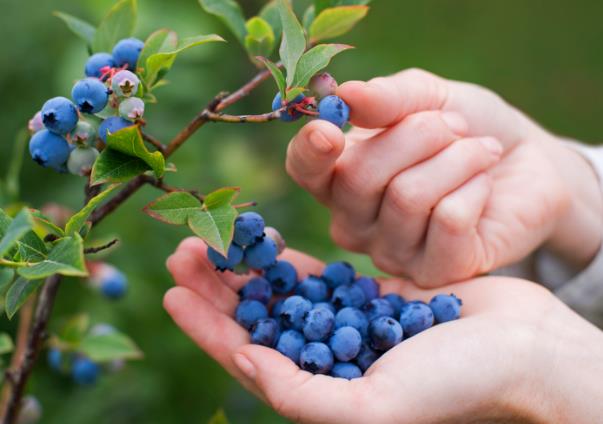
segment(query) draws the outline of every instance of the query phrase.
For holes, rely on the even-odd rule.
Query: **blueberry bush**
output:
[[[185,226],[207,243],[218,268],[225,270],[244,260],[252,268],[268,268],[279,248],[272,238],[254,232],[254,216],[248,214],[244,230],[234,231],[242,221],[241,209],[253,206],[253,202],[237,202],[239,188],[227,187],[206,191],[172,186],[167,182],[178,166],[168,160],[192,135],[207,123],[261,124],[276,120],[291,122],[301,118],[324,119],[344,128],[349,118],[349,107],[334,94],[338,82],[324,71],[334,56],[352,47],[327,41],[345,34],[368,13],[368,0],[315,0],[299,19],[288,0],[269,0],[254,17],[246,18],[236,0],[199,0],[202,9],[221,20],[243,47],[256,74],[245,85],[231,92],[219,92],[171,141],[164,143],[145,131],[145,109],[158,103],[158,89],[168,84],[167,75],[181,53],[207,44],[225,42],[221,36],[210,33],[181,39],[173,29],[158,29],[143,40],[133,37],[138,9],[136,0],[118,0],[97,26],[63,12],[55,13],[85,44],[90,56],[82,66],[81,79],[74,83],[71,93],[61,93],[42,104],[16,140],[9,171],[0,184],[0,290],[7,319],[19,319],[16,334],[0,333],[0,355],[13,354],[5,365],[0,408],[3,423],[35,421],[42,411],[36,399],[25,394],[34,365],[43,355],[54,372],[70,376],[74,384],[91,385],[105,373],[120,371],[126,361],[141,359],[143,354],[132,338],[107,323],[95,322],[86,313],[62,319],[60,331],[49,333],[53,304],[63,278],[79,278],[109,301],[116,301],[128,293],[128,278],[115,267],[97,258],[118,246],[117,237],[97,235],[96,226],[144,186],[151,186],[165,193],[143,208],[146,215],[171,225]],[[18,175],[22,165],[26,167],[35,162],[50,172],[67,173],[82,177],[83,206],[75,213],[55,203],[37,208],[19,197]],[[261,83],[272,77],[277,90],[269,113],[233,115],[224,110],[251,94]],[[269,269],[267,275],[292,286],[286,265]],[[252,338],[265,341],[272,330],[253,324]],[[33,162],[22,161],[26,150]],[[341,375],[351,372],[339,365]],[[246,247],[244,253],[233,238]]]

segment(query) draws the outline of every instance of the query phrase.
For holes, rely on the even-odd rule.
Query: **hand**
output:
[[[346,82],[336,92],[351,106],[351,121],[356,127],[346,135],[329,123],[317,120],[306,125],[292,141],[288,149],[287,170],[292,177],[332,211],[331,233],[335,241],[344,248],[369,254],[379,269],[394,275],[409,276],[419,285],[433,287],[471,277],[520,260],[543,243],[576,267],[586,266],[601,244],[603,207],[597,178],[585,160],[490,91],[474,85],[446,80],[420,70],[409,70],[387,78],[377,78],[368,82]]]
[[[231,318],[239,299],[236,292],[250,278],[229,273],[222,274],[215,272],[205,256],[206,246],[200,239],[190,238],[184,241],[166,263],[178,286],[166,293],[164,305],[177,324],[204,350],[247,388],[281,414],[296,422],[321,423],[411,423],[415,424],[453,422],[597,422],[603,412],[600,382],[603,375],[603,344],[601,332],[576,315],[543,288],[525,281],[503,278],[484,278],[452,285],[445,290],[457,294],[464,302],[462,319],[434,327],[402,343],[385,354],[360,379],[349,381],[302,371],[289,359],[272,349],[249,344],[248,333]],[[436,291],[419,289],[407,282],[393,279],[382,281],[382,293],[397,292],[410,299],[428,300]],[[302,275],[321,272],[323,264],[313,258],[288,249],[283,257],[294,263]]]

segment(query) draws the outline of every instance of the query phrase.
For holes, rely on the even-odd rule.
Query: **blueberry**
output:
[[[77,384],[84,385],[91,385],[95,383],[97,379],[100,372],[100,367],[89,359],[84,357],[79,357],[74,360],[72,371],[72,376],[74,380]]]
[[[33,135],[29,143],[29,149],[32,159],[41,166],[51,168],[58,171],[63,171],[70,154],[70,146],[65,138],[47,130],[41,130]]]
[[[369,301],[379,297],[380,293],[379,286],[375,280],[370,277],[363,276],[355,279],[355,284],[361,287],[365,295],[366,301]]]
[[[349,119],[350,110],[348,105],[339,97],[334,95],[331,95],[324,98],[319,102],[318,109],[319,114],[318,118],[324,120],[328,121],[341,128],[345,126]]]
[[[355,328],[360,333],[362,337],[367,337],[368,331],[369,322],[366,316],[360,309],[352,307],[346,307],[337,312],[335,319],[335,328],[337,329],[348,326]]]
[[[313,304],[313,308],[325,308],[332,312],[335,315],[337,312],[336,308],[329,302],[319,302]]]
[[[262,269],[270,267],[276,263],[277,249],[275,242],[271,239],[267,238],[263,238],[252,245],[245,248],[244,253],[244,261],[251,269]]]
[[[67,164],[67,168],[71,174],[83,176],[90,172],[94,163],[99,155],[99,153],[97,149],[93,147],[77,147],[71,151]]]
[[[28,122],[28,130],[29,130],[31,134],[33,134],[45,128],[42,118],[41,111],[39,111],[35,113],[35,114]]]
[[[285,250],[286,246],[285,240],[284,239],[280,233],[279,231],[274,228],[269,226],[264,228],[264,232],[265,236],[271,239],[275,242],[277,246],[277,250],[278,254],[280,254]]]
[[[271,317],[280,319],[280,316],[282,311],[282,307],[284,303],[285,299],[280,299],[277,301],[272,305],[270,315]]]
[[[64,97],[55,97],[45,102],[41,110],[42,120],[46,128],[56,134],[65,135],[74,129],[78,121],[78,114],[75,105],[68,99]]]
[[[397,294],[392,293],[382,296],[382,298],[386,300],[391,304],[394,309],[394,317],[398,317],[401,311],[402,305],[403,307],[406,303],[405,299],[401,296]]]
[[[329,291],[327,285],[321,278],[314,276],[309,276],[302,280],[299,284],[296,289],[296,293],[306,298],[312,302],[322,302],[327,300],[329,296]]]
[[[264,277],[271,283],[273,291],[278,294],[285,294],[290,292],[294,287],[297,281],[297,272],[294,266],[288,261],[281,260],[266,270]]]
[[[226,258],[220,253],[216,250],[209,246],[208,245],[207,252],[207,256],[209,260],[213,263],[217,270],[221,271],[232,270],[243,261],[243,249],[239,246],[232,242],[228,250],[228,257]]]
[[[394,317],[394,309],[388,301],[384,299],[377,298],[372,300],[364,305],[363,309],[366,315],[369,322],[378,317],[385,316]]]
[[[101,53],[96,53],[89,57],[85,65],[85,75],[88,77],[93,77],[100,78],[102,74],[102,68],[108,67],[113,69],[116,65],[116,64],[111,54],[104,52],[99,52]]]
[[[453,294],[448,295],[440,294],[432,298],[429,304],[434,316],[435,322],[440,323],[446,322],[458,319],[460,317],[462,301]]]
[[[257,300],[265,304],[268,303],[272,296],[272,289],[270,284],[265,278],[261,277],[255,277],[251,279],[246,285],[241,288],[240,293],[241,298],[244,299]]]
[[[302,349],[306,343],[304,336],[299,332],[294,330],[287,330],[282,332],[280,336],[276,345],[276,349],[282,354],[286,356],[291,359],[294,363],[298,364],[299,362],[300,353]]]
[[[304,322],[305,317],[312,308],[312,304],[309,300],[297,295],[287,297],[284,302],[281,311],[281,316],[283,323],[286,327],[301,331],[303,330]]]
[[[351,284],[353,285],[341,285],[335,288],[333,292],[332,298],[332,302],[336,308],[340,309],[341,308],[349,306],[359,308],[363,306],[366,300],[363,290],[359,286]]]
[[[135,38],[126,38],[128,39],[123,39],[117,42],[112,51],[112,56],[117,66],[120,67],[127,64],[128,69],[135,71],[140,53],[144,46],[144,42]]]
[[[108,298],[114,300],[122,298],[125,294],[127,290],[128,285],[126,276],[123,273],[112,267],[110,267],[108,272],[104,273],[100,281],[100,290],[103,295]]]
[[[399,322],[391,317],[383,316],[372,320],[369,325],[369,335],[371,342],[371,347],[376,350],[387,351],[402,341],[403,337],[403,329]]]
[[[258,320],[263,319],[268,317],[268,312],[266,306],[262,303],[256,300],[244,300],[240,302],[235,311],[235,318],[238,323],[248,330],[255,324]]]
[[[265,346],[270,347],[274,347],[279,338],[279,326],[276,320],[272,318],[267,318],[256,321],[250,329],[251,343]]]
[[[303,332],[307,340],[312,341],[324,341],[329,337],[333,329],[335,320],[334,314],[329,310],[325,308],[314,308],[308,312],[305,318],[303,329]]]
[[[356,365],[352,363],[348,362],[336,362],[333,367],[330,374],[334,377],[342,378],[350,380],[353,379],[362,377],[362,372],[360,368]]]
[[[289,102],[287,110],[283,111],[280,117],[281,121],[287,122],[291,122],[300,119],[303,115],[302,113],[296,110],[291,107],[303,101],[305,97],[303,94],[299,94],[293,101]],[[272,104],[272,110],[275,111],[284,107],[281,95],[279,91],[274,98]]]
[[[238,245],[245,246],[251,245],[263,237],[265,226],[263,218],[257,212],[246,212],[241,214],[236,218],[234,226],[235,226],[233,239]]]
[[[354,327],[346,326],[335,330],[329,341],[329,345],[335,357],[340,361],[346,362],[355,358],[358,354],[360,350],[362,342],[361,334]]]
[[[111,87],[113,91],[117,96],[122,97],[129,97],[134,96],[137,94],[140,81],[138,77],[134,73],[127,70],[121,70],[114,75],[111,80]]]
[[[71,95],[73,100],[81,112],[91,114],[97,113],[104,109],[107,104],[109,96],[106,86],[97,78],[86,78],[75,83],[73,87]]]
[[[314,374],[328,374],[332,369],[334,362],[333,354],[326,344],[318,342],[312,342],[307,344],[301,349],[299,362],[301,368]]]
[[[95,126],[90,123],[89,121],[79,120],[76,126],[69,134],[70,139],[73,143],[82,144],[87,142],[94,143],[97,133]]]
[[[62,365],[62,352],[59,350],[55,348],[50,348],[47,355],[47,360],[49,365],[53,370],[57,371],[61,371]]]
[[[312,78],[309,84],[309,88],[315,97],[321,99],[328,96],[334,95],[337,89],[338,85],[336,81],[329,73],[325,72],[316,75]]]
[[[344,262],[335,262],[327,265],[323,272],[322,277],[328,284],[332,288],[342,285],[346,284],[350,284],[353,282],[355,271],[351,264]]]
[[[364,372],[380,357],[380,353],[372,349],[367,343],[363,343],[361,347],[360,351],[355,360],[356,363],[363,372]]]
[[[129,127],[134,125],[133,123],[120,117],[112,116],[107,118],[101,123],[99,127],[98,134],[102,141],[106,143],[107,141],[107,136],[116,132],[124,128]]]
[[[405,337],[411,337],[431,327],[434,323],[434,315],[431,309],[426,304],[422,303],[408,303],[402,307],[400,317],[399,319],[404,331]]]
[[[130,97],[121,101],[119,108],[119,112],[120,116],[124,118],[133,121],[142,118],[145,109],[145,105],[144,101],[140,98],[136,97]]]

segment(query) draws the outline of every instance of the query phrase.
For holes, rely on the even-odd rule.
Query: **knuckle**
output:
[[[422,139],[431,138],[440,133],[442,128],[441,120],[436,112],[421,112],[419,113],[411,114],[404,119],[403,123],[416,138]]]
[[[472,225],[470,212],[464,205],[452,200],[444,198],[435,209],[433,213],[432,219],[444,232],[454,235],[462,235],[468,232]]]
[[[424,212],[428,207],[428,196],[422,185],[413,179],[401,177],[395,179],[388,187],[386,194],[386,197],[394,210],[404,214],[414,214]]]
[[[348,163],[339,165],[336,171],[335,182],[339,190],[340,190],[347,195],[352,194],[356,196],[361,195],[366,195],[371,192],[370,183],[371,177],[364,172],[358,172],[358,168],[348,161]]]

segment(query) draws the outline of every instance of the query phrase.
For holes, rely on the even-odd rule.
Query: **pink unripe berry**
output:
[[[338,86],[337,82],[330,74],[325,72],[316,75],[311,79],[309,87],[313,94],[320,99],[335,94]]]

